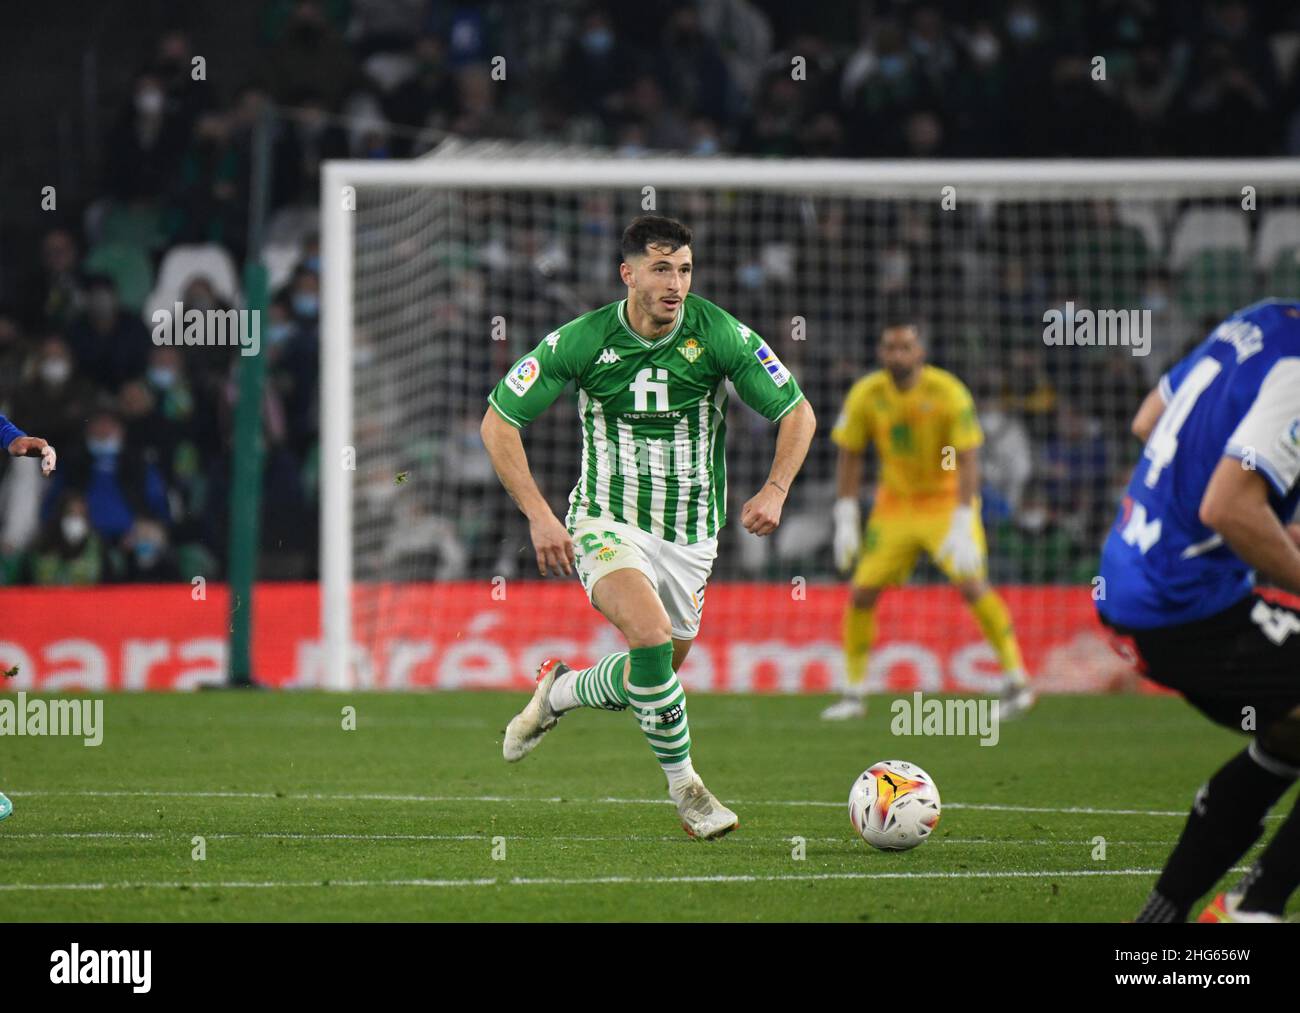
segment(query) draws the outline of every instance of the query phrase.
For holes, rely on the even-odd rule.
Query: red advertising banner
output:
[[[502,581],[369,585],[355,591],[353,672],[359,689],[530,688],[537,663],[553,654],[578,667],[625,647],[621,637],[586,601],[576,582]],[[209,584],[202,595],[188,584],[80,589],[0,588],[0,606],[9,620],[0,636],[0,668],[18,670],[0,689],[44,692],[128,690],[184,691],[225,681],[228,588]],[[680,675],[688,690],[726,692],[827,692],[841,682],[840,625],[847,590],[842,586],[803,585],[798,578],[790,584],[715,583],[709,586],[702,630]],[[871,690],[990,693],[998,684],[996,659],[961,599],[948,586],[893,589],[881,598],[869,680]],[[999,588],[1011,609],[1029,672],[1044,691],[1091,692],[1150,688],[1108,646],[1086,587],[1021,586]],[[322,684],[319,589],[317,584],[264,583],[255,591],[253,678],[270,687],[310,688]]]

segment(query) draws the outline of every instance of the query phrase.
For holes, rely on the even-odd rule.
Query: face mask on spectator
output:
[[[715,137],[705,137],[697,141],[691,152],[698,156],[708,156],[716,154],[718,150],[718,143]]]
[[[68,378],[71,372],[71,364],[67,359],[61,358],[45,359],[40,365],[40,376],[45,383],[54,386],[62,385]]]
[[[996,62],[1000,54],[1000,45],[996,36],[990,33],[982,33],[971,39],[970,49],[973,60],[981,66],[986,66]]]
[[[293,294],[292,303],[293,311],[297,316],[307,319],[315,319],[319,311],[319,298],[316,294],[307,292],[301,292]]]
[[[268,344],[272,347],[279,345],[292,336],[294,329],[293,323],[287,321],[271,325],[267,333]]]
[[[903,57],[896,54],[882,56],[879,62],[879,68],[882,76],[891,80],[899,78],[906,72],[907,64]]]
[[[135,103],[137,111],[143,115],[153,116],[158,114],[162,111],[164,103],[164,96],[161,90],[150,88],[137,93]]]
[[[97,457],[111,456],[120,452],[122,440],[118,437],[104,437],[102,438],[87,438],[87,447],[91,454]]]
[[[1008,19],[1007,26],[1009,32],[1013,37],[1023,40],[1030,39],[1036,36],[1038,32],[1038,20],[1036,15],[1031,12],[1023,11],[1012,14]]]
[[[151,384],[163,390],[167,390],[171,388],[175,382],[176,378],[176,374],[175,370],[167,367],[150,367],[147,372],[147,376]]]
[[[89,528],[87,520],[83,515],[70,514],[63,517],[61,521],[61,530],[65,541],[74,545],[81,543],[88,536]]]
[[[584,33],[582,40],[583,47],[590,55],[599,56],[607,54],[612,48],[614,43],[613,33],[608,28],[595,28]]]
[[[155,542],[144,540],[137,540],[134,544],[134,552],[137,563],[143,567],[149,567],[156,563],[160,554],[160,546]]]

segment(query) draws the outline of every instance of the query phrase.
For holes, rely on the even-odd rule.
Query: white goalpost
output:
[[[777,537],[761,543],[738,531],[739,506],[771,456],[771,429],[738,404],[727,451],[733,515],[720,548],[715,580],[735,585],[719,602],[719,631],[736,630],[746,609],[765,617],[776,689],[823,687],[791,674],[810,664],[834,669],[839,627],[827,628],[829,611],[792,605],[788,615],[770,615],[774,593],[789,599],[792,581],[838,590],[830,548],[833,471],[827,435],[850,382],[872,368],[879,324],[900,304],[923,320],[931,360],[957,374],[974,392],[988,440],[983,456],[992,581],[1021,589],[1012,604],[1019,631],[1043,638],[1038,667],[1069,689],[1069,672],[1105,664],[1081,648],[1052,588],[1084,589],[1114,509],[1117,482],[1140,450],[1121,426],[1162,371],[1204,332],[1205,321],[1264,296],[1300,295],[1300,163],[1294,160],[930,162],[786,161],[661,157],[633,159],[501,143],[403,162],[326,162],[321,181],[322,318],[320,483],[321,685],[331,689],[508,684],[498,674],[549,643],[517,613],[464,619],[465,598],[530,579],[526,528],[475,444],[488,390],[514,361],[558,325],[623,295],[617,274],[619,234],[630,218],[649,209],[681,219],[695,231],[695,292],[720,304],[765,337],[798,378],[821,419],[818,435]],[[578,471],[576,417],[564,396],[523,435],[532,468],[559,514]],[[1043,339],[1045,313],[1065,308],[1148,313],[1147,348],[1051,345]],[[942,624],[938,592],[912,595],[880,632],[923,643]],[[709,688],[770,688],[721,644],[702,643]],[[471,639],[480,682],[451,676]],[[942,583],[923,565],[913,580],[923,590]],[[589,609],[575,583],[565,609]],[[968,663],[955,655],[941,663],[957,670]]]

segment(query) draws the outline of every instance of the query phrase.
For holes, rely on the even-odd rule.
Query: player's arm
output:
[[[44,439],[27,435],[4,416],[0,414],[0,445],[5,447],[12,457],[32,457],[41,459],[42,474],[47,476],[55,470],[57,459],[55,448]]]
[[[1199,509],[1200,520],[1223,537],[1228,546],[1243,560],[1274,583],[1293,593],[1300,594],[1300,526],[1284,527],[1269,503],[1269,482],[1260,472],[1243,467],[1243,461],[1226,456],[1219,463],[1211,477]]]
[[[531,473],[519,430],[502,418],[493,407],[489,407],[482,422],[480,432],[489,457],[501,483],[529,522],[530,536],[536,552],[539,572],[544,577],[550,572],[570,574],[573,555],[570,534],[551,509]]]
[[[804,397],[780,420],[773,462],[767,481],[762,489],[743,506],[741,518],[742,525],[753,534],[764,536],[772,533],[779,524],[783,505],[788,495],[789,490],[805,459],[816,428],[816,419],[810,404]]]
[[[1163,412],[1166,403],[1162,391],[1158,387],[1152,389],[1143,401],[1132,421],[1131,426],[1132,434],[1145,444]]]
[[[571,574],[574,555],[570,534],[551,509],[532,475],[519,431],[544,411],[577,374],[573,335],[563,335],[562,329],[549,335],[529,354],[519,360],[488,395],[489,407],[481,424],[480,433],[492,464],[505,489],[527,518],[540,574],[556,573]]]
[[[797,382],[760,335],[724,312],[712,322],[721,337],[723,371],[731,380],[741,400],[770,421],[779,423],[777,445],[768,479],[760,490],[742,506],[741,525],[750,533],[762,536],[772,533],[780,523],[781,511],[789,490],[805,459],[816,425],[815,416]]]
[[[1216,531],[1240,558],[1290,592],[1300,593],[1300,552],[1292,534],[1283,525],[1270,503],[1270,493],[1284,498],[1300,476],[1300,358],[1284,358],[1275,363],[1261,384],[1254,402],[1229,438],[1200,503],[1198,515],[1203,524]]]

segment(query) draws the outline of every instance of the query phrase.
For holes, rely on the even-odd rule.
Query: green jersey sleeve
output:
[[[489,405],[504,419],[518,429],[526,426],[545,411],[581,370],[576,367],[572,337],[567,347],[561,329],[550,333],[529,353],[515,363],[488,395]]]
[[[733,318],[725,316],[735,332],[726,372],[740,397],[745,403],[771,421],[778,421],[805,397],[796,380],[770,347],[757,333]]]

